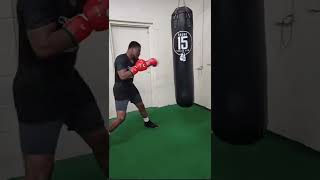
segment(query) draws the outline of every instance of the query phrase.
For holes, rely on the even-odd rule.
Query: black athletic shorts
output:
[[[132,83],[118,82],[114,84],[113,88],[113,92],[115,100],[126,100],[130,98],[131,97],[136,96],[134,95],[139,94],[139,92],[135,85]]]
[[[73,130],[80,134],[85,134],[104,127],[104,121],[95,99],[89,88],[80,76],[78,72],[75,69],[71,76],[64,76],[60,78],[46,78],[46,81],[39,79],[29,79],[21,75],[24,74],[17,74],[14,80],[13,91],[14,89],[14,100],[19,122],[20,138],[21,145],[23,153],[32,154],[46,154],[54,152],[60,130],[63,124],[67,125],[69,130]],[[32,83],[37,80],[42,82]]]
[[[141,98],[140,94],[136,94],[134,95],[129,97],[129,99],[123,100],[115,100],[116,111],[122,111],[126,112],[129,101],[134,104],[140,103],[142,102],[142,98]]]
[[[113,88],[114,95],[116,108],[116,111],[125,111],[127,110],[127,106],[129,102],[129,101],[135,104],[142,102],[142,99],[138,90],[134,84],[133,83],[122,85],[124,84],[119,83],[115,83],[114,87]]]

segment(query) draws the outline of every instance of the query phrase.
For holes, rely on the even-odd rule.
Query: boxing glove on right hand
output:
[[[138,60],[134,66],[130,68],[131,73],[134,75],[138,73],[140,71],[145,71],[148,67],[147,63],[145,62],[147,61],[142,60]]]

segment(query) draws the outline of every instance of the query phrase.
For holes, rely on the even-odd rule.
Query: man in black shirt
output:
[[[137,41],[132,41],[129,45],[127,52],[118,56],[117,57],[114,64],[115,72],[115,83],[113,89],[114,95],[117,114],[117,118],[110,124],[109,132],[112,132],[114,130],[125,120],[127,107],[129,101],[135,104],[144,120],[145,127],[150,128],[155,128],[159,125],[154,124],[149,118],[146,110],[138,90],[133,83],[133,79],[134,75],[140,71],[143,71],[147,69],[147,62],[138,59],[140,55],[141,46]],[[149,60],[149,64],[157,63],[154,58],[153,60]]]
[[[54,156],[58,138],[62,125],[66,124],[69,129],[77,132],[91,148],[99,164],[106,176],[108,172],[108,134],[105,128],[103,119],[94,97],[86,83],[82,79],[75,67],[79,43],[89,36],[94,31],[106,31],[108,28],[108,18],[107,14],[108,6],[108,0],[99,1],[97,0],[18,0],[17,5],[17,13],[19,28],[19,59],[18,68],[14,80],[13,89],[15,106],[18,116],[21,147],[24,159],[25,171],[25,180],[46,180],[51,179],[54,163]]]

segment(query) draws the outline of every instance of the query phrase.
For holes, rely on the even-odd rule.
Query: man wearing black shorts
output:
[[[154,124],[149,118],[146,110],[138,90],[133,83],[133,79],[134,75],[140,71],[143,71],[147,69],[147,62],[138,59],[140,55],[141,46],[137,41],[132,41],[129,45],[127,52],[118,56],[117,57],[114,63],[115,73],[115,83],[113,89],[117,114],[117,118],[110,124],[109,132],[111,132],[117,128],[125,119],[126,115],[126,112],[129,101],[134,104],[135,104],[144,120],[144,126],[148,128],[155,128],[159,125]]]
[[[108,4],[107,0],[100,1],[96,0],[18,0],[17,5],[17,10],[19,29],[19,59],[18,68],[14,80],[13,89],[15,106],[18,116],[21,147],[23,155],[25,168],[25,180],[47,180],[51,179],[54,163],[54,156],[58,138],[62,125],[66,124],[69,130],[72,130],[79,134],[82,138],[91,148],[99,165],[107,177],[108,171],[108,134],[105,128],[103,119],[94,97],[86,83],[82,79],[75,67],[79,43],[89,36],[93,31],[106,31],[108,27],[108,18],[107,16]]]

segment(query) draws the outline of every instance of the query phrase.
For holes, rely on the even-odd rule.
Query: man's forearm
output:
[[[122,80],[126,80],[132,78],[133,76],[132,72],[130,71],[126,71],[124,72],[120,75],[120,79]]]
[[[64,24],[64,27],[58,30],[57,30],[56,26],[58,26],[54,23],[35,29],[28,31],[28,37],[30,41],[32,47],[34,51],[39,58],[45,58],[61,53],[67,49],[77,46],[79,43],[90,35],[92,31],[92,29],[86,19],[79,15],[74,17]]]
[[[63,52],[65,50],[74,47],[75,45],[73,42],[71,37],[65,31],[61,29],[61,30],[56,31],[49,34],[46,40],[45,40],[38,46],[34,48],[34,50],[38,57],[43,58],[49,57]]]

